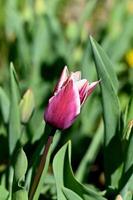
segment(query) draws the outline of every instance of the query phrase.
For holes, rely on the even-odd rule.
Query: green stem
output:
[[[29,196],[29,200],[32,200],[36,191],[38,185],[42,174],[43,173],[43,169],[44,169],[48,153],[53,140],[54,132],[55,134],[56,129],[53,128],[50,135],[49,134],[48,139],[45,146],[40,162],[40,163],[36,172],[35,176],[33,180],[33,184],[32,184]]]

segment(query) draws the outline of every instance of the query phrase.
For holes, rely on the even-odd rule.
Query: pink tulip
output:
[[[58,129],[65,129],[71,126],[74,121],[76,118],[80,113],[80,111],[81,107],[89,95],[92,93],[99,81],[94,82],[90,84],[89,83],[86,79],[81,79],[81,72],[77,71],[78,72],[72,72],[70,75],[66,66],[65,66],[61,75],[60,79],[55,88],[53,96],[49,99],[48,105],[44,114],[44,118],[47,123],[54,127]]]

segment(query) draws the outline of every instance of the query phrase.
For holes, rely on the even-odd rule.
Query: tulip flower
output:
[[[86,100],[88,96],[92,93],[94,89],[99,82],[99,81],[94,82],[90,84],[89,83],[86,79],[81,79],[81,74],[79,71],[70,73],[69,75],[69,72],[66,66],[65,66],[62,73],[60,78],[54,90],[53,95],[49,100],[48,105],[44,114],[44,118],[47,124],[51,125],[51,131],[45,144],[45,146],[40,163],[37,170],[36,174],[34,178],[32,186],[30,190],[29,196],[29,200],[32,200],[35,193],[41,177],[41,175],[45,166],[46,159],[49,151],[49,149],[52,143],[53,137],[56,131],[56,129],[65,129],[71,126],[74,121],[79,114],[82,106]]]
[[[44,114],[44,118],[47,123],[54,127],[58,129],[65,129],[70,127],[80,113],[81,108],[84,103],[89,95],[92,93],[99,81],[93,82],[90,85],[89,82],[85,79],[81,79],[81,72],[77,71],[78,72],[73,72],[69,74],[69,72],[66,66],[65,66],[63,70],[60,78],[54,90],[53,96],[49,99],[48,105]]]

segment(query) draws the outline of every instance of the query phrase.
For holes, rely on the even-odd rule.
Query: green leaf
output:
[[[124,167],[122,177],[121,184],[122,190],[121,188],[121,193],[123,197],[128,194],[131,193],[133,198],[133,124],[131,124],[131,128],[130,131],[131,131],[129,135],[130,135],[128,142],[128,146],[126,150],[126,158],[124,163]],[[124,199],[126,199],[125,197]]]
[[[97,196],[95,196],[91,198],[87,195],[83,195],[84,199],[85,200],[96,200],[97,199],[98,200]]]
[[[0,186],[0,200],[7,200],[7,198],[9,194],[7,190],[1,185]]]
[[[132,119],[133,121],[133,95],[130,99],[127,109],[126,122],[127,123],[129,123]]]
[[[10,154],[12,154],[15,148],[17,142],[20,136],[20,119],[19,106],[18,104],[19,100],[19,96],[17,80],[15,71],[12,63],[11,62],[10,69],[10,88],[11,90],[10,99],[11,97],[10,102],[10,106],[9,123],[9,150]]]
[[[125,148],[124,150],[125,154],[125,158],[123,172],[120,184],[121,191],[122,197],[123,195],[124,200],[131,199],[132,199],[133,193],[133,186],[132,188],[133,182],[133,156],[132,158],[133,152],[133,118],[133,99],[131,96],[131,98],[128,105],[126,109],[125,120],[125,128],[123,137],[125,144]]]
[[[115,187],[118,187],[118,183],[121,175],[122,161],[122,150],[121,145],[120,124],[120,112],[119,101],[117,95],[118,83],[116,75],[114,71],[111,63],[109,59],[103,50],[98,44],[91,36],[90,39],[93,54],[97,72],[99,79],[101,79],[101,85],[100,83],[101,88],[102,98],[103,114],[105,127],[104,146],[104,155],[105,171],[106,181],[107,185],[111,185]]]
[[[93,138],[91,143],[85,154],[80,163],[76,172],[76,177],[79,181],[83,181],[85,176],[85,172],[87,171],[87,174],[90,169],[99,151],[99,149],[103,140],[103,121],[102,121],[99,126],[97,131],[94,136],[94,138]]]
[[[13,185],[12,194],[13,200],[22,199],[26,200],[27,198],[28,200],[28,194],[26,190],[24,188],[23,183],[25,180],[25,175],[27,170],[28,164],[26,155],[22,148],[20,148],[17,153],[15,157],[14,164],[14,172]]]
[[[133,192],[129,191],[130,192],[127,192],[125,196],[124,195],[123,200],[133,200]]]
[[[67,200],[83,200],[81,197],[71,190],[67,188],[63,187],[62,189],[65,196]]]
[[[12,200],[28,200],[28,192],[25,190],[21,189],[17,191],[13,194]]]
[[[5,123],[7,123],[9,118],[9,112],[10,104],[9,99],[6,94],[2,87],[0,87],[0,105],[3,117]]]
[[[70,141],[62,147],[57,153],[54,158],[53,163],[53,169],[56,183],[57,191],[57,199],[60,200],[66,200],[66,196],[65,196],[63,191],[62,190],[64,187],[71,190],[78,195],[82,199],[85,194],[91,199],[106,200],[102,196],[91,189],[86,187],[81,184],[74,178],[73,171],[72,171],[70,159],[71,155],[71,143]]]

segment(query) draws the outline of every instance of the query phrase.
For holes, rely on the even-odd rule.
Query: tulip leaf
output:
[[[71,190],[67,188],[63,187],[65,188],[62,189],[65,196],[67,200],[83,200],[81,197]]]
[[[16,75],[15,70],[12,63],[11,62],[10,69],[10,90],[11,88],[10,100],[11,104],[10,105],[9,122],[9,150],[10,154],[12,154],[15,148],[17,142],[20,136],[20,121],[19,104],[18,106],[19,98],[19,93],[18,88],[17,79]]]
[[[9,99],[2,87],[0,87],[0,105],[3,117],[5,123],[7,123],[9,118],[9,114],[10,104]]]
[[[57,190],[57,199],[60,200],[64,200],[68,199],[65,197],[68,196],[68,191],[66,193],[66,189],[64,193],[62,189],[62,188],[66,188],[73,191],[73,195],[74,195],[75,192],[81,199],[85,199],[82,196],[86,194],[90,199],[94,199],[105,200],[105,198],[104,198],[97,193],[95,192],[91,189],[84,186],[77,181],[74,177],[73,172],[71,166],[70,157],[71,159],[71,143],[70,141],[64,145],[57,153],[54,158],[53,165],[53,169],[56,182]],[[72,193],[70,194],[70,190],[69,193],[70,196]],[[66,194],[67,193],[67,196]]]
[[[99,127],[92,140],[92,141],[80,163],[76,172],[76,177],[78,180],[82,182],[84,179],[86,170],[88,172],[90,169],[99,151],[99,149],[103,141],[103,121],[102,121],[99,126]]]
[[[121,188],[122,186],[121,194],[125,200],[127,198],[124,198],[125,194],[131,193],[133,198],[133,124],[130,124],[128,125],[132,127],[129,127],[130,131],[129,135],[128,144],[126,151],[126,156],[124,164],[123,175],[122,173]]]
[[[124,157],[125,158],[124,162],[123,173],[121,178],[120,185],[121,195],[122,195],[124,200],[131,199],[132,199],[133,189],[132,190],[133,180],[133,158],[132,160],[133,150],[132,148],[133,144],[133,97],[132,97],[129,102],[129,103],[126,108],[124,119],[124,129],[123,133],[124,149],[125,154]]]
[[[123,200],[132,200],[133,198],[133,193],[128,191],[127,194],[126,192],[122,199]]]
[[[17,191],[13,194],[12,200],[28,200],[28,192],[26,190],[22,189],[21,189]]]
[[[125,121],[126,124],[130,122],[132,119],[133,121],[133,96],[132,96],[127,107],[127,111],[126,114],[127,112],[126,117],[126,123]]]
[[[96,41],[91,37],[90,36],[90,40],[95,63],[97,72],[99,79],[101,79],[101,85],[100,83],[101,89],[102,99],[103,113],[105,129],[104,142],[104,159],[105,169],[106,183],[107,185],[111,185],[114,187],[118,187],[118,183],[121,175],[122,169],[122,157],[123,159],[122,152],[121,142],[120,127],[120,110],[119,101],[117,95],[118,83],[116,75],[114,71],[111,63],[108,57],[104,51]]]
[[[130,136],[132,127],[133,113],[133,98],[132,96],[127,106],[126,105],[126,109],[124,115],[124,124],[123,139],[127,141],[128,141],[128,140]]]
[[[7,200],[9,194],[7,190],[1,185],[0,186],[0,200]]]

